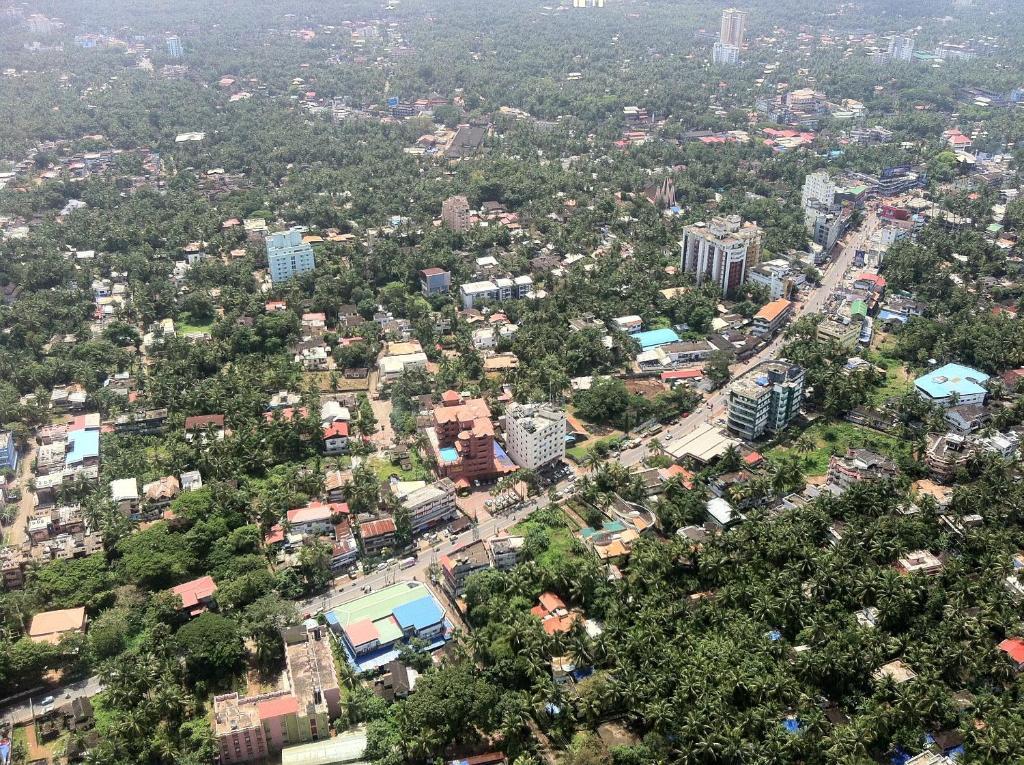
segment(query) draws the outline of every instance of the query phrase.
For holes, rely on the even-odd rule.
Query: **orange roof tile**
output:
[[[791,301],[781,298],[767,304],[760,309],[754,318],[770,322],[774,321],[792,305]]]
[[[298,700],[293,694],[287,694],[274,698],[259,702],[257,706],[257,713],[261,721],[291,714],[297,714],[299,709]]]

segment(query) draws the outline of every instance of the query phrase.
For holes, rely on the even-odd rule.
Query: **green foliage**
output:
[[[235,675],[242,667],[245,652],[240,630],[236,623],[218,614],[207,612],[195,618],[180,629],[174,637],[174,642],[187,667],[189,674],[193,681],[201,681],[213,687],[218,687]]]

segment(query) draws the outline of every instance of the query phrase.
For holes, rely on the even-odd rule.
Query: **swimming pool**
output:
[[[452,447],[442,447],[439,451],[442,462],[447,463],[458,461],[458,453],[456,448]]]

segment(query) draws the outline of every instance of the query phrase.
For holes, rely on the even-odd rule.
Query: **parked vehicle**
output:
[[[403,559],[400,563],[400,569],[407,569],[415,565],[416,561],[416,557],[410,557]]]

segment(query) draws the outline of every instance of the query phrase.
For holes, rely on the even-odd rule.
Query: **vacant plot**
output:
[[[532,531],[542,531],[546,533],[549,543],[547,549],[536,558],[537,564],[543,568],[551,567],[562,561],[568,560],[576,556],[575,548],[576,542],[573,532],[574,525],[561,510],[554,508],[549,508],[519,523],[512,528],[510,534],[526,536]],[[542,516],[546,521],[539,520]],[[550,525],[546,520],[551,520]]]
[[[366,392],[369,388],[369,376],[353,378],[345,377],[342,372],[304,372],[305,377],[314,381],[320,391],[337,393],[356,392]]]
[[[834,454],[844,454],[849,448],[868,448],[894,459],[910,455],[911,444],[896,438],[843,421],[818,421],[790,440],[769,450],[765,456],[770,461],[776,461],[784,455],[793,454],[799,459],[803,472],[808,476],[819,476],[827,473],[830,457]]]

